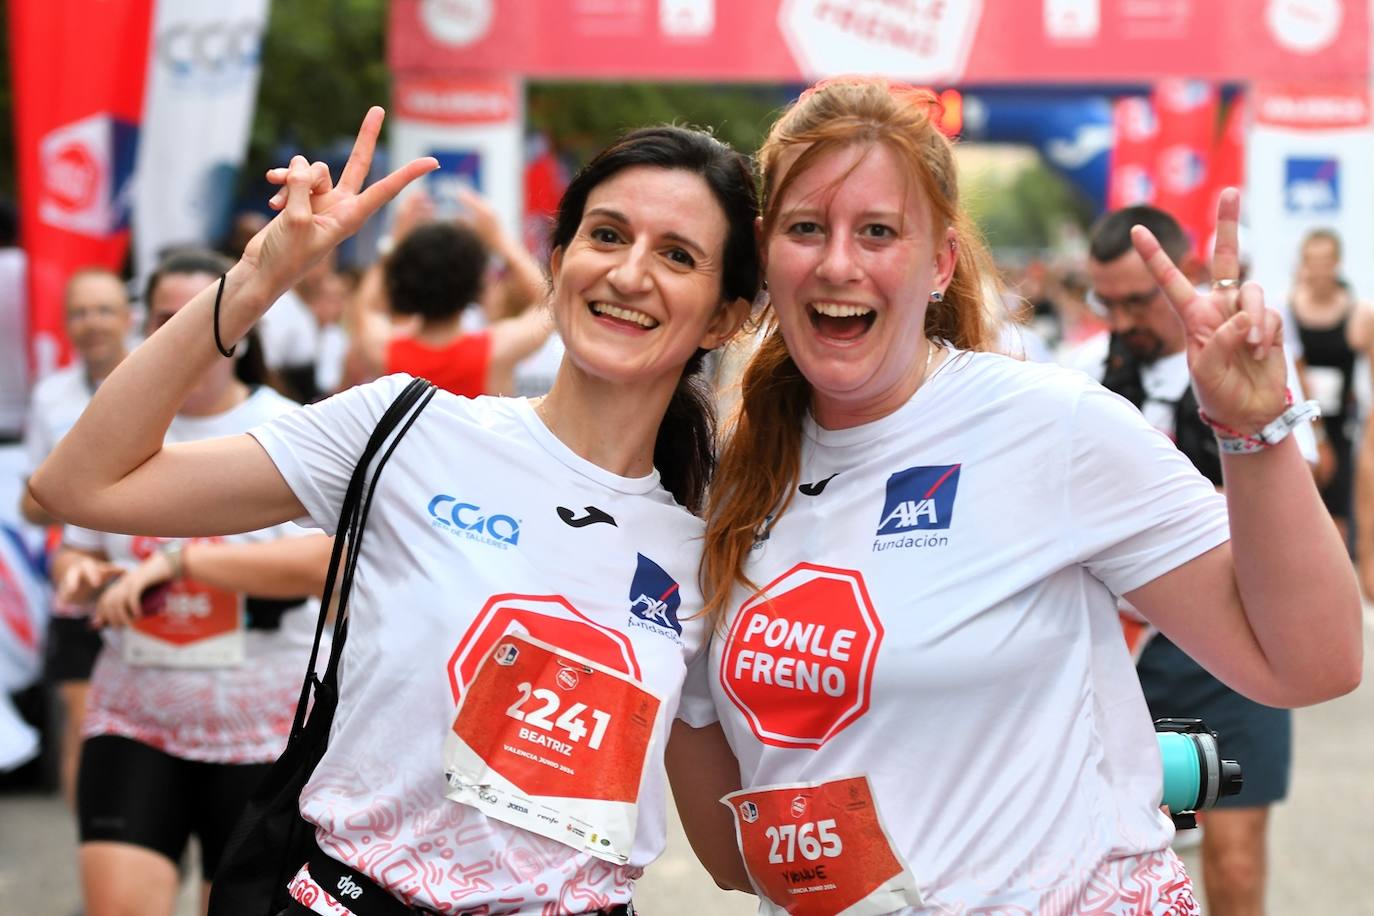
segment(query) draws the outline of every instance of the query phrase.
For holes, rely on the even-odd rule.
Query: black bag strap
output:
[[[402,438],[435,394],[434,384],[417,377],[399,394],[380,419],[358,461],[345,493],[338,522],[308,666],[292,727],[291,737],[295,738],[304,728],[313,693],[326,685],[336,686],[338,665],[347,633],[347,604],[357,563],[365,523],[382,469]],[[323,677],[316,676],[317,665],[323,633],[337,583],[339,588],[330,654]],[[375,458],[377,463],[369,481],[369,472]],[[377,457],[385,445],[387,450]]]

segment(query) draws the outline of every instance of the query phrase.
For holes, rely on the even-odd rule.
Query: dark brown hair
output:
[[[631,131],[596,156],[574,177],[561,199],[550,240],[551,249],[565,249],[575,236],[592,190],[624,169],[637,166],[687,171],[703,178],[727,219],[727,231],[723,253],[720,301],[753,300],[759,285],[760,267],[753,226],[757,210],[757,197],[748,159],[705,132],[676,126],[661,126]],[[716,443],[714,402],[711,390],[701,371],[707,350],[698,350],[687,363],[660,425],[653,459],[663,484],[678,502],[694,512],[700,512],[714,468]]]

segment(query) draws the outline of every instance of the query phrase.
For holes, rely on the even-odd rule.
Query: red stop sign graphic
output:
[[[83,211],[94,205],[99,187],[100,167],[96,159],[84,144],[75,142],[60,149],[45,164],[44,183],[48,192],[58,206],[70,211]]]
[[[467,631],[450,658],[448,670],[453,697],[456,703],[495,643],[514,626],[533,637],[642,681],[641,673],[629,638],[624,634],[592,621],[560,596],[535,596],[504,594],[491,597]]]
[[[730,627],[719,677],[727,696],[743,712],[758,740],[774,746],[817,748],[864,714],[868,709],[874,661],[884,633],[859,572],[800,563],[768,585],[746,602]]]

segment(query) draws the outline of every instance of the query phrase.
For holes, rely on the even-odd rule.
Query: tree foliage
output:
[[[390,102],[390,77],[385,57],[386,0],[274,0],[263,42],[261,80],[244,173],[255,177],[276,164],[282,149],[313,152],[353,138],[368,106]]]
[[[532,127],[545,131],[559,151],[579,165],[625,130],[641,126],[670,123],[709,128],[719,138],[747,154],[757,149],[771,121],[792,96],[784,87],[740,85],[725,86],[681,83],[534,83],[529,87],[527,117]]]
[[[970,213],[978,223],[993,250],[1028,252],[1047,250],[1055,244],[1065,222],[1075,223],[1080,227],[1087,227],[1092,217],[1092,205],[1077,193],[1067,181],[1038,159],[1033,165],[999,177],[984,177],[965,189],[963,195]]]

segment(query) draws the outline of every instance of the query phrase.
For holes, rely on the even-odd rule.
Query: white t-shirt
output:
[[[52,451],[58,442],[74,425],[90,401],[93,392],[84,366],[79,361],[52,373],[38,382],[33,388],[25,429],[23,445],[25,466],[24,477],[30,476]],[[53,600],[51,604],[52,616],[65,618],[85,616],[85,609]]]
[[[264,360],[270,369],[278,369],[306,365],[314,362],[317,354],[318,323],[307,305],[293,290],[288,290],[262,315],[256,326],[263,350]]]
[[[15,435],[23,428],[25,408],[29,397],[28,370],[28,326],[25,252],[19,247],[0,248],[0,438]]]
[[[57,443],[74,425],[90,401],[93,391],[84,366],[78,361],[45,377],[33,387],[24,437],[24,446],[30,475],[55,448]]]
[[[285,745],[309,658],[319,601],[313,598],[283,615],[279,630],[246,630],[244,664],[232,667],[186,668],[131,666],[125,662],[121,650],[124,633],[113,628],[102,631],[106,646],[100,654],[91,677],[91,692],[83,728],[84,736],[117,735],[136,740],[182,759],[220,763],[260,763],[274,761]],[[269,388],[260,386],[241,404],[215,417],[175,417],[164,440],[169,443],[194,441],[242,433],[298,405]],[[166,539],[103,533],[68,525],[63,540],[71,547],[105,553],[112,562],[132,568],[157,550]],[[261,542],[310,533],[291,523],[217,539],[237,543]]]
[[[629,900],[634,880],[665,843],[665,778],[660,758],[688,664],[704,643],[704,623],[685,619],[701,608],[696,579],[703,523],[674,502],[655,475],[634,479],[617,476],[579,457],[547,430],[526,400],[486,397],[470,400],[439,391],[402,440],[382,473],[367,524],[349,606],[350,628],[340,670],[340,702],[327,751],[302,796],[302,815],[319,826],[317,838],[324,850],[412,903],[428,907],[513,913],[584,912]],[[629,862],[618,867],[447,800],[442,743],[454,721],[459,687],[449,680],[460,646],[496,640],[511,602],[572,625],[579,634],[561,648],[584,655],[585,629],[576,614],[627,639],[646,687],[663,704],[639,798],[639,817]],[[311,522],[333,532],[353,466],[380,417],[409,379],[395,374],[284,416],[254,432],[308,513]],[[666,615],[656,620],[636,608],[646,593],[664,598]]]
[[[1177,868],[1167,850],[1173,827],[1160,810],[1162,775],[1152,724],[1118,624],[1115,599],[1229,539],[1224,502],[1169,441],[1148,426],[1129,403],[1075,372],[991,354],[956,354],[899,410],[873,423],[834,432],[806,422],[801,455],[801,492],[753,550],[745,572],[774,598],[741,618],[747,592],[736,593],[727,628],[688,683],[679,715],[697,727],[720,717],[747,787],[792,784],[866,773],[881,819],[933,914],[987,906],[1006,912],[1039,912],[1043,900],[1061,901],[1053,912],[1071,912],[1088,884],[1147,869]],[[749,627],[754,612],[803,623],[776,647],[779,632]],[[814,638],[793,640],[809,626]]]

